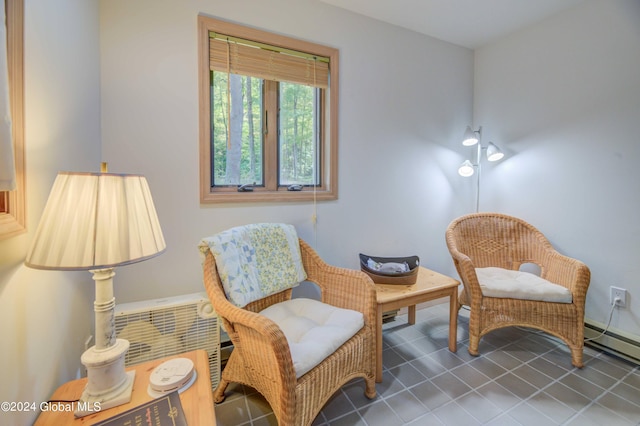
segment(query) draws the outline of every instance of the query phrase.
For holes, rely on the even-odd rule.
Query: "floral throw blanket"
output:
[[[297,285],[306,279],[306,273],[302,264],[298,238],[295,229],[291,224],[261,223],[232,228],[201,241],[200,248],[203,253],[210,249],[215,258],[216,264],[226,295],[230,302],[237,306],[242,307],[253,301]]]

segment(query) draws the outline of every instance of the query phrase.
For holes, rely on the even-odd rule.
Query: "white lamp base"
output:
[[[94,345],[82,354],[81,362],[87,369],[88,382],[78,403],[77,408],[74,413],[75,417],[82,417],[86,415],[124,404],[130,401],[136,371],[125,372],[124,362],[126,353],[129,347],[129,341],[122,339],[116,339],[115,345],[99,351]]]

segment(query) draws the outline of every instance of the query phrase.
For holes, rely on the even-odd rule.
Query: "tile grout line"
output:
[[[532,336],[538,336],[553,345],[545,352],[539,354],[533,358],[524,362],[514,357],[524,365],[529,365],[532,369],[545,376],[551,378],[551,382],[542,387],[532,386],[537,390],[525,399],[523,399],[514,406],[495,417],[489,420],[493,420],[503,414],[509,415],[509,412],[528,401],[533,397],[542,393],[547,389],[555,384],[566,385],[560,381],[573,373],[577,368],[572,366],[571,370],[554,363],[556,366],[565,371],[559,377],[552,377],[529,364],[538,359],[542,359],[549,362],[545,357],[551,353],[558,350],[563,343],[560,339],[550,336],[543,332],[534,329],[530,330],[522,327],[514,327],[530,334],[521,336],[517,341],[498,346],[494,346],[492,350],[483,354],[486,360],[493,363],[502,368],[504,368],[487,356],[493,353],[502,350],[506,347],[520,342],[524,340],[528,340]],[[512,396],[522,399],[496,381],[496,380],[509,374],[513,374],[518,378],[528,383],[522,378],[512,371],[514,369],[505,369],[505,372],[493,378],[486,375],[471,364],[475,358],[470,360],[465,360],[460,358],[463,363],[453,368],[448,368],[441,364],[430,356],[432,354],[424,354],[446,370],[432,377],[424,377],[428,380],[437,388],[442,392],[444,392],[441,387],[433,383],[432,379],[442,376],[448,372],[471,389],[447,403],[454,402],[463,397],[477,390],[477,388],[472,387],[452,371],[454,369],[464,365],[467,365],[485,376],[490,380],[486,383],[495,383],[508,391]],[[604,392],[595,399],[591,401],[584,407],[579,410],[576,410],[556,398],[552,395],[548,395],[555,401],[575,412],[562,423],[566,423],[577,417],[583,412],[587,410],[596,403],[596,401],[603,397]],[[403,342],[392,345],[388,345],[388,348],[392,349],[419,339],[404,340]],[[410,364],[412,360],[407,360],[398,353],[398,356],[404,359],[404,362],[397,364],[392,368],[396,368],[406,364]],[[623,379],[616,379],[617,381],[607,389],[603,388],[605,392],[610,392],[611,389],[620,383]],[[401,382],[403,389],[388,396],[392,396],[404,390],[411,390]],[[599,353],[591,359],[600,359],[603,353]],[[475,419],[481,421],[466,409],[464,410]],[[625,378],[632,374],[636,367],[625,375]],[[590,398],[577,391],[576,392],[580,395],[588,399]],[[614,379],[616,378],[603,372],[599,372]],[[442,348],[432,353],[446,350],[446,348]],[[460,342],[463,344],[469,341],[466,339]],[[384,370],[393,375],[388,368]],[[583,379],[593,384],[593,382],[587,379]],[[531,408],[539,412],[533,405]],[[554,420],[544,415],[552,421]],[[461,408],[465,408],[458,404]]]
[[[640,404],[637,404],[613,392],[613,389],[620,384],[624,382],[625,379],[634,374],[634,371],[640,367],[635,367],[627,373],[621,378],[607,388],[604,388],[605,391],[603,392],[596,398],[586,407],[583,408],[580,412],[580,414],[585,411],[590,407],[596,404],[600,405],[598,401],[604,397],[608,392],[632,404],[636,405],[640,407]],[[595,359],[599,359],[604,353],[600,353]],[[616,378],[605,373],[601,371],[601,373],[613,378],[616,379]],[[601,405],[605,409],[613,412],[612,410],[605,406]],[[604,359],[601,361],[609,363],[607,360]],[[619,415],[621,417],[625,419],[627,417]],[[638,389],[636,387],[632,386],[634,389]]]

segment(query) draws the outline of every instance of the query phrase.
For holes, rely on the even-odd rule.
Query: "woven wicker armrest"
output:
[[[234,350],[240,350],[244,360],[252,365],[261,365],[265,367],[250,371],[245,371],[247,375],[257,374],[261,375],[268,380],[287,383],[294,383],[296,376],[287,340],[281,329],[271,320],[261,315],[245,310],[246,318],[238,317],[238,321],[234,322]]]
[[[314,250],[304,241],[300,240],[303,263],[307,274],[307,280],[316,283],[321,289],[323,302],[337,307],[359,311],[364,314],[366,323],[373,324],[375,320],[376,304],[376,295],[375,286],[370,277],[360,271],[332,266],[324,262]]]
[[[470,257],[462,253],[451,246],[449,248],[454,264],[463,284],[464,287],[469,296],[474,300],[479,301],[482,297],[482,293],[475,270],[475,266]]]
[[[590,270],[584,263],[578,260],[564,255],[554,250],[547,252],[544,261],[544,267],[542,273],[542,277],[552,282],[563,286],[567,288],[572,292],[574,299],[576,299],[584,301],[590,281]]]

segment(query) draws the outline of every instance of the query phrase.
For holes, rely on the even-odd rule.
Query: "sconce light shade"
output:
[[[473,164],[468,160],[465,160],[460,166],[458,170],[459,175],[463,177],[469,177],[473,175],[475,171]]]
[[[472,146],[478,143],[479,141],[478,132],[472,130],[470,126],[467,126],[466,130],[464,134],[462,144],[465,146]]]
[[[497,161],[503,158],[504,154],[493,142],[489,142],[486,152],[487,160],[491,162]]]

